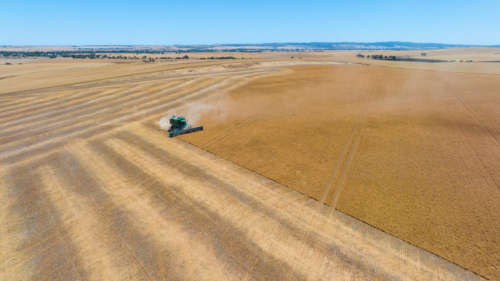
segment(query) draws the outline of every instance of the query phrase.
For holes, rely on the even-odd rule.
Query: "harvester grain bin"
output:
[[[184,117],[179,117],[173,116],[170,120],[171,128],[169,131],[169,136],[172,137],[176,135],[184,134],[193,132],[203,130],[203,126],[193,128],[189,125]]]

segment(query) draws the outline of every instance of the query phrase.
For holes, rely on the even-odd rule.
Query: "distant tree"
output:
[[[189,58],[186,54],[183,58],[182,56],[182,59],[189,59]]]
[[[13,65],[9,62],[4,63],[7,65]]]
[[[370,55],[367,55],[368,60],[370,57]]]
[[[293,55],[291,58],[294,59]]]
[[[421,56],[426,56],[426,53],[421,53]]]

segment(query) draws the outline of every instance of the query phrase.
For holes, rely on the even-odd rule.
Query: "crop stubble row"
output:
[[[15,95],[8,95],[13,102],[2,103],[3,117],[6,125],[0,129],[0,197],[2,201],[0,214],[1,254],[0,279],[28,279],[36,276],[51,279],[155,279],[164,277],[186,279],[196,279],[201,276],[220,279],[271,278],[320,278],[423,279],[437,276],[441,279],[454,279],[458,276],[477,277],[435,256],[340,213],[333,214],[313,200],[224,160],[167,136],[164,132],[140,125],[158,121],[165,111],[175,107],[181,110],[185,101],[200,99],[239,87],[269,71],[250,71],[198,77],[148,80],[126,79],[113,85],[69,87],[32,92],[23,102],[15,101]],[[295,112],[308,97],[303,95],[293,104],[283,104],[282,100],[262,97],[259,102],[249,99],[255,107],[268,101],[281,106],[284,111]]]

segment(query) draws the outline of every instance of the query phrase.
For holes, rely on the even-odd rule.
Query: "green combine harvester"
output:
[[[178,135],[189,133],[197,131],[203,130],[203,126],[192,128],[191,128],[184,117],[179,117],[173,116],[170,120],[171,128],[169,131],[169,136],[172,137]]]

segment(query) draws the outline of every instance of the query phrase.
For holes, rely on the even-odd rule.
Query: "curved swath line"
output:
[[[144,99],[161,94],[167,90],[163,89],[154,92],[150,92],[146,95],[140,92],[129,94],[132,90],[128,91],[121,91],[101,98],[88,100],[69,106],[60,107],[62,112],[48,110],[48,113],[40,115],[42,116],[35,115],[28,119],[36,119],[30,122],[17,121],[13,124],[18,124],[12,128],[26,127],[30,125],[35,125],[43,122],[44,125],[38,126],[36,130],[29,131],[28,133],[33,133],[47,127],[51,127],[68,122],[68,120],[63,117],[70,117],[76,114],[78,118],[72,118],[70,122],[74,123],[86,117],[91,114],[94,115],[101,112],[112,111],[114,105],[125,99],[131,99],[137,96],[142,96],[141,99]],[[0,136],[7,134],[9,138],[23,133],[20,129],[16,130],[6,131],[0,133]],[[107,104],[102,104],[103,102],[111,100],[115,103]],[[74,113],[74,108],[82,109],[84,110]],[[96,104],[101,106],[87,107],[91,104]],[[173,89],[168,89],[168,91],[175,91],[176,84]],[[48,122],[55,119],[59,121],[48,123]],[[155,87],[163,84],[158,84],[151,87]],[[95,112],[95,110],[100,108],[100,111]],[[167,87],[172,85],[164,84]],[[119,96],[119,98],[115,98],[115,96]],[[137,86],[134,90],[137,90]]]
[[[5,109],[6,110],[2,110],[2,114],[0,115],[0,119],[5,117],[7,115],[11,115],[14,111],[24,110],[26,100],[24,100],[17,103],[20,103],[16,105]],[[60,103],[61,100],[57,97],[54,97],[49,100],[42,101],[37,103],[37,106],[32,107],[32,110],[45,106]],[[103,92],[99,89],[85,89],[72,94],[66,98],[68,99],[73,96],[83,93],[93,92],[93,94],[88,95],[90,96]],[[36,96],[37,99],[41,96]]]
[[[29,96],[23,97],[16,96],[10,97],[3,97],[0,94],[0,98],[5,101],[10,101],[7,103],[3,103],[2,106],[7,110],[14,110],[27,101],[33,98],[38,97],[41,95],[39,94],[34,94]],[[44,100],[40,103],[50,103],[59,98],[61,92],[70,92],[68,93],[74,92],[70,95],[75,95],[82,92],[86,91],[88,92],[93,90],[97,90],[97,88],[93,88],[95,89],[80,89],[82,90],[76,92],[68,90],[63,90],[53,91],[50,93],[59,93],[56,95],[44,95]]]
[[[64,100],[71,99],[75,99],[77,98],[73,96],[80,96],[88,92],[93,92],[98,93],[102,90],[109,90],[112,88],[106,87],[102,87],[84,88],[72,89],[70,88],[60,89],[49,91],[45,91],[50,94],[54,92],[56,93],[70,91],[79,90],[72,94],[64,97]],[[56,97],[50,98],[52,95],[48,97],[51,99],[41,102],[40,104],[59,102],[59,96],[58,98],[56,94]],[[43,93],[33,94],[31,98],[38,97],[41,95],[46,92],[41,92]],[[15,98],[18,99],[17,95]],[[47,95],[44,96],[47,97]],[[88,96],[90,95],[85,95]]]
[[[48,108],[61,103],[62,102],[75,102],[86,98],[97,97],[101,96],[103,92],[115,90],[121,88],[114,87],[116,88],[103,87],[87,88],[78,89],[78,91],[72,90],[73,89],[67,90],[63,90],[55,91],[56,94],[50,93],[46,93],[50,99],[39,102],[36,107],[32,108],[35,109],[40,107],[44,107]],[[68,92],[69,94],[64,96],[59,92]],[[18,108],[10,110],[19,110],[23,106],[19,106]]]
[[[177,80],[163,82],[154,84],[154,85],[146,83],[140,83],[125,85],[120,85],[120,87],[110,88],[106,87],[103,89],[109,89],[106,91],[116,91],[116,89],[121,89],[120,92],[113,93],[113,96],[122,94],[120,95],[128,94],[132,92],[141,90],[148,87],[153,87],[158,86],[163,84],[170,85],[174,82],[181,82],[187,80],[179,79],[175,79]],[[105,98],[106,94],[102,90],[99,94],[93,97],[80,97],[76,99],[71,101],[71,106],[78,106],[78,103],[83,103],[94,102],[96,96],[100,99]]]
[[[0,102],[0,107],[2,110],[3,113],[5,109],[6,110],[10,110],[26,103],[26,101],[30,101],[29,100],[34,97],[15,97],[15,99],[12,97],[2,97],[1,101]]]
[[[188,74],[183,74],[167,76],[153,77],[149,77],[134,79],[128,79],[128,78],[124,80],[107,82],[95,84],[95,81],[91,81],[82,83],[78,83],[73,85],[69,85],[61,88],[75,89],[91,87],[106,87],[114,85],[127,84],[131,83],[144,82],[148,82],[158,80],[174,79],[185,78],[194,78],[200,76],[207,76],[223,74],[224,75],[229,73],[232,74],[236,74],[250,72],[257,72],[263,70],[259,68],[251,68],[253,69],[234,70],[212,71],[200,73]],[[164,71],[160,71],[157,73],[167,72],[170,70],[166,70]],[[112,79],[122,79],[119,77],[117,78],[109,78]],[[154,72],[146,74],[154,74]],[[144,74],[137,74],[140,75],[146,75]],[[173,69],[174,71],[177,69]]]
[[[69,135],[79,135],[83,134],[88,131],[91,130],[96,131],[94,130],[99,130],[102,126],[97,127],[95,126],[91,126],[91,127],[79,132],[71,132],[71,130],[65,130],[67,131]],[[124,116],[122,113],[122,116],[114,118],[113,120],[120,119],[127,119],[127,116]],[[60,141],[65,137],[63,136],[56,138]],[[133,114],[131,118],[130,116],[128,119],[132,118],[136,118],[133,116],[137,116],[137,114]],[[147,111],[148,111],[147,106],[144,107],[139,109],[144,109]],[[40,142],[45,143],[50,143],[50,141],[43,141],[43,140]],[[84,124],[80,123],[79,126],[80,127]],[[205,87],[204,89],[210,89],[206,87]],[[184,97],[179,97],[176,99],[182,98]],[[35,144],[33,145],[38,146],[38,144]],[[164,106],[168,106],[170,104],[168,104]],[[23,151],[26,149],[20,149]],[[8,153],[7,151],[7,154],[11,154],[13,153]],[[197,92],[196,92],[193,94],[197,94]],[[27,149],[30,147],[26,147]],[[71,127],[76,127],[74,126],[73,126]]]
[[[92,95],[88,95],[65,99],[59,101],[57,100],[50,105],[49,106],[45,105],[35,106],[34,108],[38,107],[42,107],[38,112],[38,114],[36,110],[30,110],[30,114],[18,120],[30,119],[37,118],[43,115],[50,114],[54,113],[53,107],[57,109],[63,107],[66,109],[77,106],[81,104],[92,102],[93,103],[97,102],[101,99],[109,99],[116,95],[125,94],[138,90],[142,88],[150,86],[146,84],[141,84],[132,88],[123,90],[123,88],[118,88],[101,90],[95,91]],[[63,102],[66,102],[66,104],[62,105]],[[107,95],[112,92],[114,94]],[[84,94],[88,91],[83,91]],[[156,84],[161,85],[162,83]],[[26,110],[22,110],[22,112]]]
[[[44,163],[56,156],[56,153],[62,149],[59,147],[55,147],[55,148],[38,152],[22,159],[13,162],[9,159],[4,158],[0,157],[0,176],[8,173],[16,173],[16,169],[24,168],[28,166],[32,166],[34,162],[35,163]],[[114,135],[125,129],[121,127],[116,127],[111,129],[104,131],[94,133],[90,136],[85,138],[85,142],[93,143],[101,141]],[[60,140],[58,144],[64,144],[64,140]],[[11,156],[11,158],[20,156],[18,155]],[[74,136],[78,137],[79,135]],[[98,130],[99,128],[95,129]]]
[[[163,91],[173,91],[179,88],[179,83],[173,85],[173,88],[167,89],[162,89],[152,92],[147,92],[148,95],[140,91],[147,87],[155,87],[160,85],[164,85],[169,88],[173,84],[169,84],[159,83],[161,84],[149,85],[141,85],[128,90],[116,92],[111,95],[107,96],[107,92],[102,94],[105,96],[98,99],[83,100],[82,102],[73,104],[69,107],[64,105],[61,107],[64,112],[63,115],[56,115],[62,113],[60,112],[58,113],[53,111],[47,110],[47,113],[40,115],[36,115],[29,119],[39,119],[43,116],[49,115],[51,119],[54,119],[54,115],[59,119],[68,114],[73,112],[75,108],[88,108],[83,105],[97,104],[102,106],[92,107],[87,110],[83,110],[83,112],[100,108],[111,107],[115,104],[123,100],[131,99],[137,96],[144,96],[143,98],[149,97]],[[103,101],[111,100],[115,103],[109,104],[102,104]],[[34,122],[28,122],[24,123],[20,122],[16,122],[22,125],[26,125]],[[44,119],[44,121],[49,120],[49,119]],[[115,98],[116,95],[119,98]],[[82,114],[82,111],[78,112]]]
[[[70,132],[64,136],[60,136],[55,139],[46,140],[12,151],[7,152],[0,156],[0,159],[10,158],[20,154],[35,150],[49,144],[56,142],[63,142],[70,137],[77,137],[83,134],[90,130],[96,130],[108,126],[114,125],[120,122],[124,122],[128,120],[142,116],[148,113],[158,112],[166,108],[170,108],[174,105],[179,103],[181,99],[189,100],[204,95],[210,94],[212,88],[208,88],[204,91],[198,91],[187,95],[183,95],[172,99],[168,103],[152,107],[149,104],[130,114],[124,114],[108,120],[96,125],[91,125],[83,131],[79,130],[75,132]],[[12,149],[20,144],[12,144],[2,147],[2,150]],[[63,128],[67,131],[71,131],[69,128]],[[70,128],[76,128],[79,126],[75,125]],[[77,124],[81,126],[83,124]]]
[[[83,126],[89,125],[91,126],[96,122],[92,119],[86,118],[86,116],[80,116],[77,118],[73,118],[70,122],[72,125],[56,128],[51,131],[53,134],[64,130],[68,131],[72,128],[85,127]],[[118,109],[104,105],[102,106],[100,111],[121,111],[125,108],[127,104],[124,104]],[[136,105],[137,101],[135,99],[127,103],[129,104],[131,103]],[[197,82],[192,80],[183,84],[191,84]],[[67,120],[62,120],[56,123],[62,123],[67,122]],[[43,127],[39,131],[45,131],[48,129]],[[90,112],[89,114],[95,115],[98,112]],[[16,143],[13,143],[14,146],[20,142],[22,143],[24,141],[22,140]],[[2,147],[9,146],[9,143],[5,143]],[[30,131],[28,135],[36,132],[38,131]],[[149,104],[152,102],[148,101],[142,104]],[[184,86],[178,86],[174,91]],[[84,122],[77,123],[83,118]],[[125,113],[120,116],[124,116],[129,113]],[[86,111],[91,111],[94,109],[90,109]],[[85,130],[91,129],[90,127]],[[147,108],[147,105],[143,106]],[[30,141],[28,138],[26,141]],[[165,97],[168,98],[170,97]]]
[[[33,119],[37,119],[46,114],[39,115],[37,114],[40,114],[35,112],[39,111],[44,112],[48,112],[47,114],[53,114],[55,110],[43,108],[44,105],[38,106],[36,106],[41,104],[37,102],[37,105],[33,106],[29,111],[25,109],[18,111],[19,113],[16,118],[8,123],[9,127],[9,128],[13,128],[15,126],[20,124],[24,124],[24,120],[28,119],[28,120]],[[61,105],[55,105],[53,106],[48,106],[51,107],[56,108],[56,109],[61,107]],[[29,114],[25,114],[23,113],[29,112]],[[21,117],[19,116],[24,115]],[[35,109],[38,108],[38,110]],[[41,109],[39,108],[42,107]]]
[[[13,116],[6,121],[5,120],[3,126],[0,127],[0,131],[1,130],[7,126],[8,124],[9,126],[10,121],[13,120],[17,119],[21,114],[22,116],[22,113],[21,112],[20,114]],[[27,105],[26,104],[27,108],[28,110],[34,101],[35,102],[36,99],[38,99],[38,97],[33,98]]]

